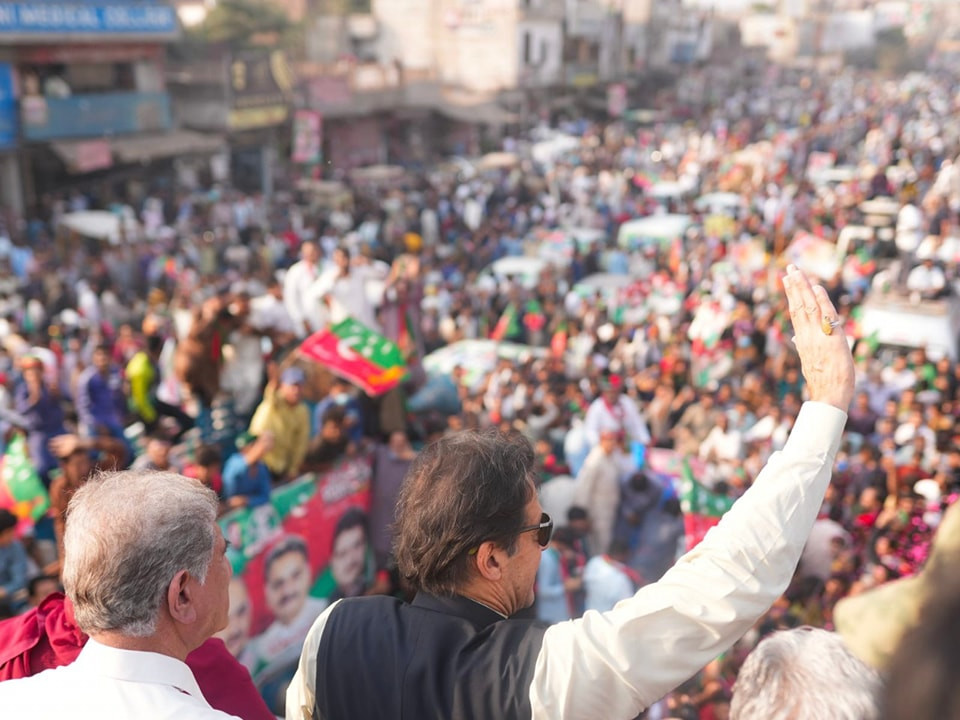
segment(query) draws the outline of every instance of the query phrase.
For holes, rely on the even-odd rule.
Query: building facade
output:
[[[0,204],[19,216],[36,213],[44,197],[78,187],[101,196],[101,201],[125,200],[124,180],[143,175],[143,168],[157,162],[170,163],[177,154],[203,149],[202,139],[179,133],[174,127],[172,110],[163,72],[167,43],[178,36],[179,27],[173,7],[158,0],[89,0],[70,2],[35,0],[21,3],[0,2]]]

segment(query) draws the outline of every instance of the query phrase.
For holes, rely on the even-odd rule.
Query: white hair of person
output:
[[[743,664],[734,687],[730,711],[731,720],[875,720],[879,714],[880,675],[850,652],[838,634],[808,626],[775,633],[759,643]]]
[[[67,596],[72,600],[77,625],[88,634],[114,630],[130,637],[147,637],[155,633],[161,605],[165,600],[169,585],[176,573],[185,570],[200,582],[204,582],[214,551],[217,498],[214,492],[197,481],[169,472],[126,471],[102,474],[91,479],[75,493],[69,505],[64,540],[65,547],[62,579]]]

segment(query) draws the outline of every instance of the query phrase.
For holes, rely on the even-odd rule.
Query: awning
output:
[[[168,133],[149,135],[141,135],[122,138],[114,138],[110,140],[111,148],[119,163],[132,163],[145,162],[152,159],[195,154],[214,154],[227,147],[223,135],[206,134],[185,130],[176,130]]]
[[[460,105],[447,102],[442,102],[435,110],[451,119],[467,123],[475,124],[504,125],[514,123],[519,120],[519,116],[504,109],[494,103],[483,103],[475,105]]]
[[[50,148],[61,158],[70,173],[81,174],[108,168],[115,164],[135,164],[159,158],[197,154],[213,154],[225,149],[225,138],[221,135],[206,134],[185,130],[176,130],[168,133],[143,135],[105,139],[50,142]]]
[[[113,163],[109,141],[100,139],[94,140],[68,141],[51,142],[50,147],[66,166],[68,172],[72,174],[82,174],[104,169],[111,167]]]

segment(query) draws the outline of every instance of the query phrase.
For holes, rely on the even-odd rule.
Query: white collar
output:
[[[153,652],[137,651],[114,648],[89,639],[74,663],[88,672],[123,681],[170,686],[181,692],[192,696],[209,706],[203,695],[190,668],[183,662],[173,657]]]
[[[485,608],[498,615],[504,619],[509,619],[509,616],[505,615],[501,612],[482,602],[474,598],[463,596],[464,597],[472,602]]]

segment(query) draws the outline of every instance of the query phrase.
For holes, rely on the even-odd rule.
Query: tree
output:
[[[201,39],[209,43],[223,44],[233,49],[238,49],[261,43],[257,41],[271,35],[278,44],[283,44],[283,38],[296,31],[296,27],[289,19],[283,10],[263,0],[220,0],[198,29]]]

